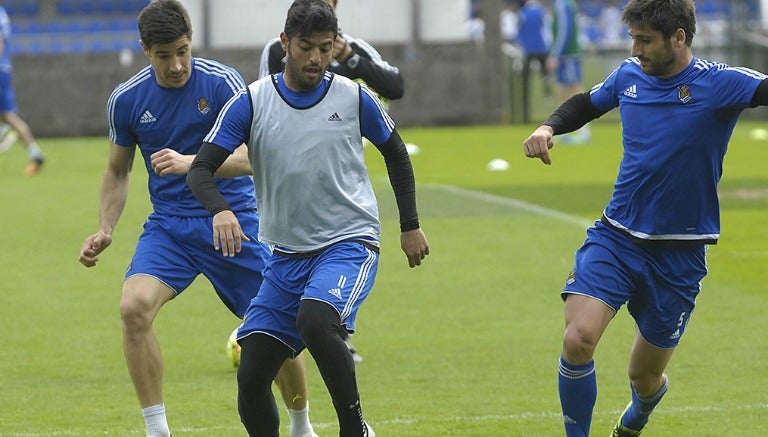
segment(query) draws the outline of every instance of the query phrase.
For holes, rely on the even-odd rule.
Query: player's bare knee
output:
[[[584,330],[574,328],[569,326],[565,330],[563,342],[563,354],[567,362],[574,365],[585,364],[592,360],[597,344],[599,337],[595,336]]]
[[[634,371],[630,369],[628,375],[631,383],[637,393],[642,397],[647,397],[655,394],[664,383],[664,379],[663,374],[659,374],[654,372],[650,372]]]
[[[134,293],[128,293],[124,292],[120,302],[120,315],[124,328],[129,329],[140,329],[145,328],[151,325],[155,315],[152,303]]]

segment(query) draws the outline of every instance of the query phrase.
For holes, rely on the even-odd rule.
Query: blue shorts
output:
[[[0,113],[15,112],[17,111],[17,107],[15,95],[12,83],[12,73],[8,71],[0,71]]]
[[[358,309],[369,293],[373,286],[378,267],[379,254],[362,243],[349,241],[334,244],[315,256],[303,258],[288,257],[276,254],[270,258],[264,271],[264,282],[256,297],[252,299],[246,314],[245,320],[238,333],[238,340],[257,332],[269,335],[283,342],[297,354],[305,347],[296,327],[297,312],[302,299],[312,299],[327,303],[336,309],[339,314],[341,322],[349,332],[354,332],[354,324]]]
[[[594,227],[588,228],[586,241],[576,253],[575,267],[571,272],[561,295],[565,299],[568,294],[578,294],[596,298],[617,311],[624,303],[635,320],[644,339],[659,348],[672,348],[678,345],[695,305],[695,299],[700,290],[700,282],[707,273],[706,258],[706,245],[672,245],[665,243],[636,244],[622,233],[598,221]]]
[[[559,62],[556,75],[558,83],[562,85],[570,85],[581,84],[583,81],[582,64],[580,55],[572,56],[565,55],[559,58]]]
[[[241,252],[232,257],[223,256],[221,252],[214,249],[213,242],[212,217],[184,217],[163,215],[152,213],[144,224],[144,230],[138,240],[133,258],[125,276],[144,275],[155,277],[173,290],[177,295],[184,291],[200,273],[210,281],[219,297],[229,310],[239,318],[243,317],[251,299],[256,295],[262,282],[262,271],[270,254],[268,248],[258,242],[257,236],[259,223],[259,217],[256,211],[235,213],[244,232],[252,241],[243,243]]]

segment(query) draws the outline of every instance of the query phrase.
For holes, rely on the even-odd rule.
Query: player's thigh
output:
[[[667,349],[676,347],[684,334],[689,321],[695,307],[695,301],[700,291],[700,285],[707,272],[706,259],[706,246],[682,246],[678,247],[656,246],[646,249],[648,261],[641,280],[644,285],[631,298],[628,303],[628,309],[635,320],[643,339],[658,348]]]
[[[379,257],[378,252],[361,243],[349,241],[335,244],[324,251],[317,261],[304,291],[303,299],[313,299],[323,301],[334,307],[339,314],[341,322],[349,332],[354,332],[354,326],[357,312],[369,294],[373,286],[377,272]]]
[[[617,231],[597,221],[594,226],[587,230],[587,237],[584,243],[576,252],[574,266],[569,274],[561,294],[564,300],[570,295],[578,295],[587,296],[602,303],[615,313],[628,301],[637,287],[637,272],[642,269],[644,260],[641,252],[628,238]]]
[[[255,297],[251,300],[244,317],[244,321],[238,332],[238,339],[244,338],[255,333],[262,333],[275,338],[290,348],[294,354],[300,352],[305,347],[296,327],[296,319],[307,278],[311,270],[312,258],[298,259],[290,258],[278,255],[269,258],[263,273],[263,281]]]
[[[145,320],[151,321],[165,303],[175,297],[174,291],[166,284],[153,276],[141,274],[138,274],[127,277],[123,284],[120,306],[122,318],[138,316]]]
[[[185,222],[152,214],[144,224],[144,229],[137,242],[135,251],[125,276],[126,281],[133,276],[141,275],[152,277],[164,284],[176,294],[179,294],[189,286],[200,272],[194,259],[186,249],[179,244],[179,240],[172,235],[173,229],[186,227]]]
[[[213,250],[212,246],[195,252],[198,265],[204,275],[211,283],[220,299],[231,312],[241,319],[246,311],[252,298],[256,296],[263,282],[263,271],[265,267],[265,260],[269,255],[267,249],[257,241],[252,240],[248,242],[243,242],[241,252],[232,257],[223,256],[220,252]]]

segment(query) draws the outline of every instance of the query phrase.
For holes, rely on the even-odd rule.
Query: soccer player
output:
[[[547,63],[547,71],[554,72],[558,88],[558,97],[561,102],[583,91],[583,78],[582,59],[583,53],[580,41],[580,32],[578,22],[579,10],[578,3],[574,0],[553,0],[552,4],[553,16],[553,38]],[[577,135],[567,134],[561,137],[560,142],[578,144],[590,142],[591,136],[589,129],[586,124],[580,128]]]
[[[108,100],[107,113],[110,130],[110,153],[102,184],[98,231],[84,240],[79,261],[89,268],[95,265],[101,252],[111,244],[115,227],[126,203],[131,170],[137,145],[149,175],[148,187],[153,210],[146,222],[125,277],[120,305],[125,359],[145,419],[147,436],[170,436],[162,393],[163,368],[160,347],[153,329],[153,321],[163,305],[183,292],[200,273],[208,278],[222,301],[232,313],[241,319],[262,281],[261,271],[270,252],[256,241],[243,244],[238,257],[225,257],[210,246],[211,218],[186,185],[185,174],[206,133],[213,125],[220,110],[229,99],[245,90],[245,82],[235,70],[212,60],[192,57],[192,30],[187,10],[176,0],[158,0],[148,5],[138,16],[138,26],[141,45],[151,64],[115,89]],[[277,384],[291,415],[291,437],[315,437],[309,421],[303,360],[287,360]],[[252,181],[246,176],[216,180],[216,185],[223,192],[247,234],[256,238],[259,223]],[[250,173],[246,149],[243,145],[221,169],[220,176]]]
[[[0,5],[0,122],[11,127],[12,131],[8,132],[9,136],[2,146],[6,150],[12,146],[15,141],[14,132],[18,134],[25,143],[29,159],[29,163],[23,171],[24,176],[33,176],[39,172],[44,162],[44,156],[28,125],[17,113],[17,106],[12,81],[12,67],[9,47],[11,32],[10,20],[4,7]]]
[[[340,31],[334,42],[332,61],[328,69],[336,74],[344,76],[367,85],[369,89],[375,93],[387,109],[389,100],[400,99],[404,93],[403,79],[399,69],[388,63],[373,46],[362,39],[353,37]],[[285,66],[286,53],[278,36],[268,42],[263,51],[260,59],[259,78],[282,72]],[[351,334],[342,330],[340,334],[352,353],[355,362],[360,363],[363,359],[351,341]],[[325,0],[336,11],[338,0]]]
[[[364,420],[355,375],[355,362],[339,334],[340,330],[354,331],[356,314],[372,288],[378,265],[380,236],[377,204],[364,161],[362,135],[368,138],[384,156],[400,215],[401,245],[411,267],[419,266],[430,249],[418,222],[413,171],[406,147],[378,99],[368,88],[328,71],[338,30],[333,9],[323,0],[296,0],[289,9],[280,41],[287,54],[285,71],[258,80],[228,102],[195,158],[186,180],[197,197],[213,216],[213,240],[215,247],[230,257],[252,237],[244,233],[230,205],[214,183],[214,172],[240,144],[247,141],[261,217],[259,239],[273,249],[273,256],[268,259],[261,288],[251,303],[238,336],[241,346],[241,361],[238,372],[240,418],[251,436],[275,436],[279,425],[270,383],[282,362],[307,348],[314,358],[331,397],[338,419],[341,437],[375,435]]]
[[[743,109],[768,104],[768,82],[765,75],[748,68],[736,68],[694,57],[692,43],[697,25],[693,0],[629,0],[621,19],[628,25],[633,55],[592,90],[575,96],[565,102],[523,142],[524,154],[550,165],[553,137],[576,129],[618,106],[623,128],[622,141],[624,151],[613,193],[601,219],[588,229],[586,240],[575,256],[575,263],[561,294],[565,302],[565,332],[559,366],[559,393],[567,436],[588,436],[597,388],[593,356],[601,336],[621,306],[626,303],[636,327],[628,368],[631,401],[616,423],[612,436],[637,436],[643,430],[654,408],[668,391],[669,383],[665,370],[688,325],[702,281],[707,272],[706,245],[715,244],[720,236],[718,186],[728,141]]]

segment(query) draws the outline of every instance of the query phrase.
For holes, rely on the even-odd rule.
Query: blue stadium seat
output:
[[[8,14],[13,18],[16,16],[20,16],[33,17],[39,15],[39,3],[35,0],[7,0],[2,2]]]

